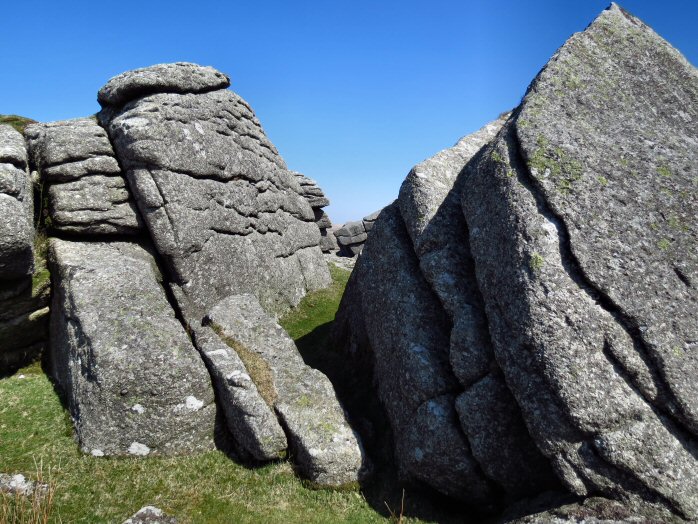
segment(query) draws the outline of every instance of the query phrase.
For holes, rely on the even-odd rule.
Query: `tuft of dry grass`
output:
[[[45,524],[52,522],[60,521],[60,519],[53,519],[56,485],[52,475],[52,467],[48,466],[44,472],[43,458],[37,464],[35,461],[36,473],[35,478],[31,480],[35,483],[30,493],[23,493],[18,490],[12,493],[0,491],[0,524]]]

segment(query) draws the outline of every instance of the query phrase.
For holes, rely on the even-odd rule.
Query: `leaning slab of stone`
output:
[[[521,105],[475,139],[469,152],[462,142],[414,168],[403,185],[398,202],[381,212],[351,277],[337,317],[337,333],[351,358],[372,357],[377,391],[396,434],[396,454],[409,478],[421,479],[447,495],[453,486],[469,501],[516,497],[553,485],[551,470],[567,490],[579,496],[603,495],[634,508],[658,505],[687,520],[698,518],[696,351],[698,303],[695,281],[698,274],[696,172],[698,161],[698,72],[678,52],[637,19],[613,4],[584,31],[571,37],[533,81]],[[423,452],[442,443],[446,431],[428,432],[427,415],[408,417],[401,412],[416,405],[421,393],[441,402],[439,411],[464,444],[441,463]],[[469,482],[453,483],[453,471],[472,471]],[[409,451],[432,466],[412,467]],[[406,427],[416,429],[422,440],[408,440]]]
[[[261,462],[276,460],[287,456],[288,443],[283,429],[278,421],[267,389],[255,383],[247,366],[252,365],[256,362],[244,362],[239,353],[231,349],[232,342],[221,337],[209,325],[203,325],[198,321],[188,300],[178,287],[174,287],[173,291],[188,329],[207,367],[218,396],[218,404],[224,413],[227,427],[236,447],[236,451],[241,457]]]
[[[44,182],[50,227],[54,231],[80,235],[90,235],[137,234],[141,228],[141,221],[134,202],[130,195],[106,133],[92,117],[29,126],[26,131],[33,160]]]
[[[288,438],[291,455],[301,475],[320,485],[339,486],[358,481],[362,464],[362,455],[357,438],[346,420],[344,412],[336,397],[331,383],[321,372],[306,366],[291,337],[262,308],[255,296],[247,294],[228,297],[213,308],[205,321],[228,345],[227,351],[230,359],[239,357],[263,398],[277,414]]]
[[[230,294],[253,293],[267,310],[279,313],[297,304],[307,291],[322,288],[330,283],[330,276],[319,247],[320,235],[311,206],[302,196],[299,184],[265,134],[259,122],[246,102],[228,89],[228,78],[213,69],[192,64],[177,63],[161,65],[123,74],[109,81],[100,92],[99,99],[104,108],[99,117],[109,134],[132,191],[158,252],[164,259],[176,283],[203,314]]]
[[[33,249],[34,239],[33,214],[33,187],[28,171],[26,145],[23,136],[9,125],[0,125],[0,218],[0,280],[17,279],[32,275],[34,267]]]
[[[123,242],[73,242],[54,238],[50,240],[49,260],[54,288],[50,329],[52,342],[50,358],[53,377],[65,394],[81,450],[96,456],[170,454],[212,449],[215,412],[214,395],[206,369],[168,301],[152,254],[138,244]]]

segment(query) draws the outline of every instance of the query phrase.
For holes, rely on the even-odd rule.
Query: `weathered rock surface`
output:
[[[172,454],[212,448],[215,411],[214,396],[209,377],[200,356],[192,345],[166,297],[154,259],[146,249],[134,243],[116,242],[72,242],[53,238],[50,242],[49,259],[54,286],[51,322],[51,361],[53,375],[66,395],[81,449],[96,456],[129,454],[133,455]]]
[[[176,287],[175,294],[185,321],[208,369],[219,399],[219,403],[224,413],[227,426],[240,456],[257,461],[268,461],[286,457],[288,445],[286,436],[275,414],[266,390],[256,384],[242,359],[234,347],[235,343],[216,333],[210,326],[202,325],[192,313],[188,300]],[[256,362],[247,362],[249,366]]]
[[[268,311],[280,312],[298,303],[305,293],[329,285],[330,277],[319,247],[320,236],[311,207],[302,196],[299,184],[265,134],[249,106],[234,93],[213,82],[206,85],[204,91],[187,87],[177,91],[185,94],[168,92],[139,96],[119,109],[105,109],[99,116],[112,138],[121,165],[125,168],[130,186],[157,250],[163,257],[175,281],[200,311],[200,318],[220,300],[232,294],[253,293]],[[159,65],[153,68],[152,75],[176,79],[192,74],[190,65],[170,64],[165,75]],[[196,78],[208,78],[211,72],[205,67],[195,71]],[[161,87],[159,79],[150,90],[178,90]],[[139,75],[149,75],[148,71],[140,70]]]
[[[698,518],[698,392],[694,378],[698,367],[698,294],[694,283],[698,274],[696,172],[698,159],[698,72],[675,50],[641,22],[613,4],[583,32],[572,36],[532,83],[521,105],[512,113],[414,168],[403,184],[398,202],[381,212],[352,275],[337,318],[337,332],[350,356],[372,356],[377,389],[395,434],[396,456],[408,478],[423,480],[446,495],[456,491],[467,500],[492,500],[495,492],[514,497],[532,494],[554,484],[551,470],[568,491],[581,496],[600,494],[636,507],[637,503],[658,505],[685,519]],[[457,429],[466,445],[426,457],[430,464],[410,468],[407,458],[418,446],[410,431],[420,436],[419,450],[432,449]],[[449,416],[442,417],[445,430],[429,432],[435,426],[425,414],[405,415],[422,391]],[[461,464],[468,463],[473,475],[467,482],[441,484]]]
[[[36,494],[40,496],[48,490],[48,485],[27,479],[24,475],[20,474],[9,475],[11,474],[0,473],[0,493],[6,493],[28,497],[30,497]]]
[[[49,224],[52,230],[81,235],[136,234],[143,227],[134,202],[130,195],[106,133],[92,117],[29,126],[26,130],[33,160],[47,186]]]
[[[228,345],[228,358],[235,353],[246,364],[247,371],[269,405],[277,412],[288,437],[291,453],[301,474],[317,484],[339,486],[359,480],[362,464],[362,455],[358,440],[345,418],[344,412],[336,397],[331,383],[321,372],[306,366],[291,337],[262,309],[254,295],[230,296],[215,306],[209,313],[206,321]]]
[[[336,250],[336,242],[332,242],[333,238],[328,234],[328,230],[333,227],[331,221],[327,214],[322,208],[328,206],[330,202],[326,197],[324,193],[315,180],[309,178],[298,172],[293,172],[299,184],[301,190],[301,194],[308,202],[313,210],[315,222],[320,230],[321,236],[319,245],[322,251],[326,253]]]
[[[18,279],[32,274],[34,268],[33,247],[34,236],[33,219],[33,188],[27,167],[27,154],[24,139],[20,133],[8,125],[0,125],[0,218],[0,280]]]
[[[137,512],[122,524],[176,524],[178,520],[174,517],[166,515],[162,510],[154,506],[145,506]]]
[[[127,102],[154,93],[203,93],[213,90],[224,89],[230,86],[230,81],[227,76],[213,68],[185,62],[178,62],[151,66],[125,72],[110,79],[106,85],[101,88],[98,94],[98,102],[104,106],[115,106],[122,105]]]
[[[371,214],[359,221],[348,222],[341,227],[333,230],[339,250],[339,255],[351,257],[361,254],[365,242],[368,237],[368,233],[381,212],[380,210]]]

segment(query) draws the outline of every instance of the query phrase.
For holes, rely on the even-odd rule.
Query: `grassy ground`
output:
[[[121,459],[95,458],[80,453],[74,441],[70,420],[40,366],[36,364],[0,381],[0,472],[22,473],[31,478],[37,478],[37,464],[43,464],[43,477],[50,478],[55,495],[50,522],[121,522],[144,505],[153,504],[178,517],[180,522],[303,522],[377,522],[385,520],[366,501],[359,491],[339,492],[308,489],[293,473],[289,463],[274,464],[256,469],[249,469],[234,462],[221,452],[217,451],[186,457]],[[332,268],[333,284],[329,289],[308,295],[298,308],[281,320],[295,339],[302,339],[316,350],[324,343],[349,275],[347,271]]]
[[[16,115],[0,115],[0,124],[9,124],[17,130],[23,133],[26,126],[31,123],[35,123],[35,121],[31,119]]]

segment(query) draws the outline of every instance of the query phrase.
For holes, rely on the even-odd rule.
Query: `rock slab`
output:
[[[358,440],[345,418],[345,414],[335,395],[333,388],[326,376],[305,364],[292,339],[262,308],[253,295],[238,295],[229,297],[215,306],[207,315],[207,322],[232,349],[238,352],[242,360],[246,362],[247,370],[267,401],[278,414],[279,419],[287,434],[291,453],[301,474],[306,478],[321,485],[339,486],[359,481],[362,465],[362,455]]]
[[[96,456],[170,454],[212,449],[215,413],[214,394],[207,371],[167,299],[152,255],[138,244],[122,242],[73,242],[53,238],[50,242],[49,261],[54,284],[51,323],[51,364],[53,376],[66,395],[81,449]]]

